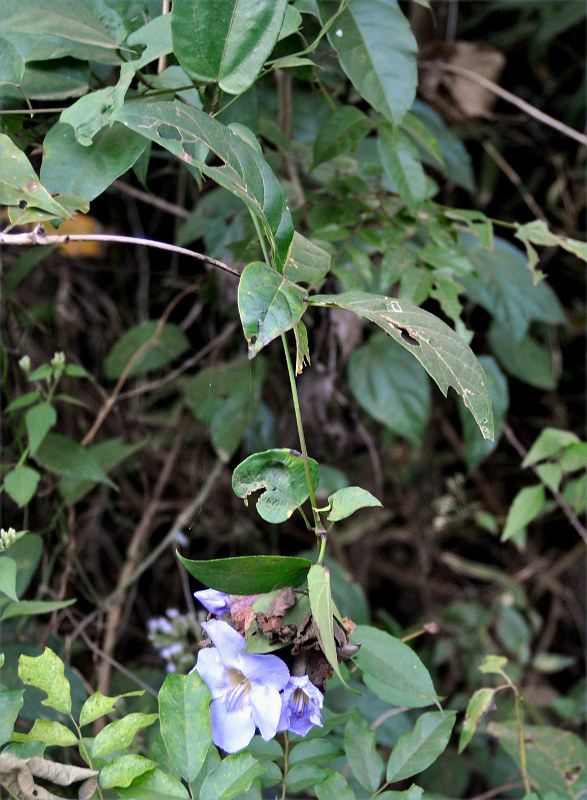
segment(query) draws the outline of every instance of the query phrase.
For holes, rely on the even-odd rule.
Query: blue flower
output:
[[[200,650],[195,667],[211,691],[210,716],[213,743],[225,751],[232,754],[247,746],[258,727],[263,740],[269,740],[275,736],[282,711],[282,692],[290,679],[288,667],[279,657],[269,654],[245,654],[246,640],[226,622],[219,620],[211,620],[201,624],[215,646]]]
[[[230,612],[231,603],[230,602],[230,596],[226,593],[213,589],[208,589],[194,592],[194,596],[212,615],[220,616],[226,613]]]
[[[277,727],[278,731],[286,730],[304,737],[313,725],[322,726],[321,711],[324,699],[322,693],[310,680],[308,675],[298,677],[292,676],[285,688],[282,700],[282,713]]]

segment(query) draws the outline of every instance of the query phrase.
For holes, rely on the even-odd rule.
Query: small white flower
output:
[[[56,351],[53,356],[50,363],[54,368],[63,367],[66,362],[65,354],[61,351]]]
[[[29,356],[24,354],[18,362],[19,366],[24,373],[29,373],[31,366],[31,360]]]

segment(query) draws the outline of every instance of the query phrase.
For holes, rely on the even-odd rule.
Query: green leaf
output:
[[[294,746],[290,749],[289,762],[290,765],[301,764],[317,764],[330,763],[344,754],[339,744],[326,738],[315,739],[302,741]],[[276,755],[280,756],[281,752]]]
[[[553,356],[549,343],[543,343],[527,333],[518,341],[513,340],[504,324],[496,321],[489,327],[489,342],[493,352],[506,371],[518,379],[534,387],[548,391],[556,388],[558,382],[554,372]]]
[[[260,357],[251,362],[244,355],[229,362],[202,369],[194,376],[183,381],[182,392],[188,406],[197,419],[206,424],[210,430],[212,444],[221,459],[226,463],[234,455],[257,412],[261,396],[261,391],[267,370],[266,364]]]
[[[56,217],[69,217],[68,211],[53,198],[41,183],[26,156],[6,134],[0,133],[0,201],[1,205],[16,206],[21,209],[31,207],[45,211]]]
[[[162,14],[150,20],[144,25],[133,32],[127,39],[127,44],[133,48],[139,45],[145,45],[144,49],[139,57],[129,62],[136,72],[156,59],[173,52],[173,47],[171,33],[171,14]]]
[[[13,500],[21,507],[25,506],[31,500],[34,495],[41,476],[35,469],[20,464],[4,476],[4,489]]]
[[[108,472],[137,451],[146,445],[146,439],[133,445],[126,445],[119,436],[99,443],[90,447],[88,451],[97,461],[104,471]],[[85,479],[64,475],[59,482],[59,491],[67,505],[73,505],[95,486],[96,480]]]
[[[384,170],[402,199],[413,213],[428,195],[427,179],[422,167],[416,146],[402,130],[396,132],[389,126],[382,125],[378,131],[378,148]]]
[[[121,719],[108,724],[97,734],[93,742],[92,749],[92,756],[95,758],[103,757],[117,750],[124,749],[129,745],[138,731],[154,723],[158,718],[158,714],[148,714],[140,712],[135,712],[127,715]]]
[[[136,778],[128,788],[119,786],[116,791],[123,799],[130,800],[164,800],[190,800],[191,796],[179,780],[159,769],[155,769]]]
[[[487,714],[496,708],[494,697],[496,692],[495,688],[481,688],[473,694],[468,703],[459,739],[458,752],[460,754],[471,740],[477,729],[480,723]]]
[[[156,768],[157,762],[136,754],[125,754],[114,758],[103,766],[100,771],[99,784],[104,789],[115,787],[128,787],[136,777],[140,776]]]
[[[28,0],[24,5],[18,0],[3,0],[2,9],[2,24],[3,34],[15,44],[27,61],[33,59],[42,61],[68,55],[84,60],[89,60],[109,64],[119,64],[121,59],[116,51],[120,49],[127,51],[121,44],[119,37],[113,38],[113,31],[107,27],[95,12],[91,4],[83,4],[73,3],[69,0]]]
[[[190,346],[189,340],[184,332],[173,323],[165,323],[158,332],[160,322],[156,320],[145,320],[124,333],[113,346],[105,360],[104,365],[106,376],[110,379],[119,378],[137,351],[142,348],[142,353],[133,364],[128,374],[132,376],[144,374],[155,370],[170,363],[188,350]]]
[[[0,592],[4,594],[14,601],[18,603],[18,597],[16,591],[16,583],[17,565],[14,559],[3,554],[0,558]]]
[[[451,208],[443,210],[443,213],[448,219],[455,220],[464,224],[464,226],[454,226],[456,230],[462,230],[475,236],[478,240],[479,244],[491,251],[494,247],[493,228],[493,222],[482,212],[477,210],[465,209],[456,209]]]
[[[405,779],[421,772],[431,765],[446,748],[455,722],[456,711],[445,711],[441,712],[426,712],[419,717],[413,730],[400,736],[393,749],[387,765],[386,777],[387,781],[397,781]]]
[[[377,750],[376,735],[364,718],[358,713],[346,723],[344,734],[344,741],[348,762],[359,783],[371,793],[375,792],[379,786],[383,770],[383,761]]]
[[[320,281],[329,272],[331,264],[331,257],[329,253],[296,231],[293,236],[291,247],[286,265],[283,274],[287,279],[295,283],[300,282],[312,283]]]
[[[86,725],[107,714],[112,713],[115,709],[116,704],[120,699],[125,697],[140,696],[144,695],[144,690],[138,690],[115,696],[107,696],[98,691],[91,695],[84,703],[80,712],[79,723],[80,727]]]
[[[240,198],[261,222],[273,251],[277,264],[283,268],[288,257],[293,235],[293,226],[284,191],[265,159],[239,136],[221,123],[196,108],[189,108],[181,103],[160,101],[148,103],[134,102],[127,105],[115,115],[126,126],[166,148],[185,162],[200,169],[202,173]],[[197,149],[202,144],[209,148],[222,163],[218,166],[211,166],[199,158]]]
[[[460,234],[459,243],[465,247],[468,259],[477,271],[475,277],[461,276],[460,280],[464,284],[468,297],[487,311],[503,325],[496,326],[502,338],[509,337],[513,344],[520,342],[532,320],[556,324],[565,324],[564,311],[553,290],[544,282],[534,285],[523,254],[520,250],[499,237],[495,237],[493,251],[481,246],[476,238],[470,234]]]
[[[24,689],[8,690],[0,691],[0,745],[5,744],[11,738],[16,720],[24,701]]]
[[[177,553],[178,557],[189,573],[208,587],[229,593],[247,595],[269,592],[287,586],[297,587],[304,582],[312,562],[304,558],[280,556],[252,556],[205,560],[189,560]]]
[[[183,68],[198,81],[218,83],[221,89],[230,94],[240,95],[253,84],[277,41],[283,23],[287,0],[257,0],[253,3],[248,0],[225,0],[221,3],[211,3],[207,0],[193,0],[188,3],[176,3],[172,9],[172,33],[174,54]]]
[[[65,123],[58,123],[50,128],[43,142],[44,155],[41,167],[41,178],[50,191],[76,195],[92,200],[103,193],[115,180],[132,167],[147,146],[144,137],[128,129],[119,122],[104,128],[96,134],[92,144],[86,147],[77,142],[73,128]]]
[[[496,435],[493,441],[483,438],[471,417],[462,406],[459,406],[459,414],[462,428],[465,451],[465,459],[469,473],[473,472],[480,463],[496,448],[499,438],[501,427],[505,421],[509,405],[509,395],[507,379],[492,356],[480,356],[479,360],[484,370],[491,399]]]
[[[317,800],[355,800],[355,794],[353,790],[346,781],[341,773],[328,770],[328,777],[323,780],[314,787]]]
[[[134,76],[133,64],[125,64],[122,68],[120,78],[116,85],[94,91],[82,97],[63,111],[59,119],[61,123],[69,123],[74,130],[77,142],[86,147],[91,145],[97,133],[109,124],[112,114],[123,105],[126,92]]]
[[[547,228],[546,224],[541,220],[536,220],[522,225],[518,224],[515,236],[523,242],[527,252],[529,269],[533,270],[538,262],[538,256],[530,243],[546,246],[559,246],[576,256],[583,261],[587,261],[587,243],[555,234]]]
[[[296,375],[300,375],[303,371],[305,364],[310,365],[310,356],[307,329],[304,323],[300,320],[294,328],[294,334],[296,346],[296,356],[295,371]]]
[[[65,475],[77,478],[84,478],[104,483],[115,489],[116,485],[110,480],[92,452],[88,450],[78,443],[64,435],[55,433],[48,433],[35,454],[36,461],[44,468],[59,475]]]
[[[435,136],[431,133],[423,122],[413,112],[407,112],[402,120],[401,129],[410,136],[411,140],[418,146],[420,152],[423,153],[432,164],[444,172],[445,164],[445,160],[439,144]]]
[[[405,113],[409,110],[414,100],[417,82],[417,68],[416,63],[417,45],[408,22],[395,0],[351,0],[345,10],[338,16],[328,31],[329,42],[338,54],[343,69],[361,96],[372,106],[395,125],[399,126]],[[317,1],[323,23],[336,11],[333,4],[324,0]]]
[[[342,683],[349,688],[340,671],[337,657],[333,625],[334,609],[330,587],[330,573],[328,569],[318,564],[313,564],[308,573],[308,586],[311,610],[313,619],[318,629],[318,637],[321,648],[327,660]]]
[[[74,599],[64,601],[33,601],[21,600],[17,602],[12,602],[5,606],[1,616],[0,621],[4,621],[8,619],[20,616],[27,616],[48,613],[70,606],[77,601]]]
[[[479,671],[485,674],[490,674],[503,675],[503,671],[509,661],[505,656],[501,656],[490,654],[485,656],[479,668]]]
[[[383,792],[377,795],[377,800],[422,800],[423,796],[423,789],[413,784],[408,790],[402,791],[396,791],[392,790]]]
[[[71,730],[64,725],[56,721],[41,720],[37,719],[28,733],[13,733],[10,741],[23,743],[28,742],[41,742],[47,746],[55,746],[66,747],[78,744],[78,738]]]
[[[342,106],[329,116],[321,126],[314,142],[313,153],[312,169],[321,164],[330,160],[352,148],[359,141],[372,129],[373,124],[366,115],[354,106]]]
[[[465,405],[473,415],[484,437],[493,439],[493,422],[490,398],[483,369],[469,347],[449,326],[433,315],[407,302],[363,292],[348,292],[337,295],[315,295],[310,300],[311,305],[345,308],[372,321],[417,358],[437,384],[446,397],[449,386],[453,386],[462,398]]]
[[[47,698],[41,703],[65,714],[71,713],[71,700],[70,685],[64,673],[65,666],[62,660],[49,648],[45,647],[44,653],[37,657],[30,657],[22,654],[19,659],[18,674],[24,684],[36,686],[47,694]]]
[[[543,798],[549,791],[555,793],[557,798],[580,798],[584,792],[587,757],[587,750],[583,741],[574,734],[552,726],[534,726],[525,724],[523,731],[528,774],[532,783],[540,788],[540,794]],[[515,722],[501,723],[491,722],[487,727],[489,733],[498,739],[501,746],[513,761],[520,767],[520,756],[518,730]]]
[[[240,752],[228,756],[217,765],[208,775],[203,782],[200,792],[201,800],[212,798],[216,800],[229,800],[248,790],[254,778],[263,773],[263,769],[257,761],[249,754],[245,752]]]
[[[326,778],[327,774],[326,770],[310,764],[296,764],[287,773],[286,781],[288,792],[293,792],[298,793],[309,787],[313,787]]]
[[[423,102],[417,99],[412,108],[412,112],[424,126],[438,144],[446,166],[441,170],[452,181],[471,193],[475,193],[475,180],[470,156],[467,150],[456,131],[446,125],[440,115]],[[430,160],[425,152],[421,148],[422,158],[433,166],[439,167],[435,158]]]
[[[197,672],[193,671],[189,675],[168,674],[158,695],[161,733],[171,760],[181,776],[189,783],[194,780],[200,771],[211,743],[210,714],[209,706],[210,700],[210,691]]]
[[[416,654],[409,646],[387,633],[369,626],[358,625],[351,637],[351,642],[361,644],[361,648],[352,660],[362,670],[364,682],[379,698],[392,705],[413,708],[422,707],[437,702],[436,694],[428,671]]]
[[[24,280],[31,270],[54,250],[56,246],[40,246],[30,247],[9,269],[3,276],[2,287],[2,293],[4,297],[8,297],[20,283]],[[4,410],[8,411],[12,403]]]
[[[410,354],[400,347],[383,334],[376,333],[370,337],[366,344],[354,350],[348,362],[348,378],[351,391],[358,403],[374,418],[396,433],[414,442],[419,442],[424,434],[430,412],[430,386],[426,373]]]
[[[338,490],[328,498],[330,509],[327,515],[327,519],[332,522],[347,518],[356,511],[361,508],[377,506],[382,507],[382,503],[368,491],[357,486],[350,486]]]
[[[302,455],[297,451],[284,448],[269,450],[251,455],[237,466],[233,472],[232,485],[235,494],[248,502],[249,495],[259,490],[264,490],[256,504],[257,511],[264,520],[276,523],[283,522],[288,519],[296,509],[308,499],[309,493]],[[318,485],[319,477],[318,465],[313,459],[309,459],[310,478],[314,488]]]
[[[25,63],[21,54],[15,46],[7,39],[0,37],[0,84],[6,81],[16,84],[20,84],[22,80],[25,70]]]
[[[57,415],[53,406],[49,403],[44,402],[37,405],[29,409],[25,415],[25,420],[29,444],[29,449],[30,455],[34,455],[51,427],[57,422]]]
[[[245,267],[240,277],[238,291],[238,307],[244,333],[248,344],[249,358],[253,358],[261,349],[271,341],[296,325],[307,307],[307,293],[303,288],[293,283],[262,262],[253,262]]]
[[[518,532],[543,512],[545,505],[545,490],[543,485],[539,484],[538,485],[526,487],[519,491],[514,499],[507,516],[501,539],[502,542],[507,541],[513,537]]]
[[[531,465],[558,455],[572,444],[577,444],[580,440],[576,435],[569,431],[548,427],[543,429],[527,453],[522,463],[522,467],[526,468]]]

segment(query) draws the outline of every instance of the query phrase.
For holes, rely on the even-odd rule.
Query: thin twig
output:
[[[110,234],[62,234],[46,235],[44,226],[38,225],[34,230],[15,234],[0,232],[0,244],[20,246],[61,244],[62,245],[75,241],[86,241],[113,242],[145,246],[185,255],[210,264],[240,277],[240,271],[218,260],[185,248],[159,241],[127,236]]]
[[[577,532],[587,545],[587,528],[583,526],[565,498],[561,493],[549,486],[547,487],[572,526]],[[527,451],[518,439],[509,425],[504,424],[502,429],[506,437],[510,443],[518,453],[523,460],[527,454]],[[535,465],[530,465],[530,469],[540,478],[539,472]]]
[[[144,203],[155,207],[163,211],[182,219],[186,219],[191,215],[188,211],[182,207],[139,189],[119,179],[112,184],[112,188],[137,199]]]
[[[571,128],[504,89],[497,84],[473,71],[455,64],[450,64],[438,60],[421,62],[420,67],[454,73],[478,84],[531,116],[581,144],[587,145],[587,136]]]

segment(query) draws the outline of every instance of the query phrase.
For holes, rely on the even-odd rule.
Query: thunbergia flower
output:
[[[220,616],[226,613],[230,612],[230,596],[226,593],[213,589],[208,589],[194,592],[194,596],[212,615]]]
[[[267,741],[275,736],[282,711],[282,692],[290,679],[288,667],[280,658],[271,654],[245,654],[246,640],[226,622],[219,620],[211,620],[201,624],[215,646],[200,650],[195,667],[211,691],[210,716],[213,743],[228,753],[234,753],[247,746],[258,728],[263,739]]]
[[[286,730],[304,737],[314,725],[322,726],[321,711],[324,700],[322,692],[311,682],[308,675],[298,677],[291,676],[282,696],[282,711],[277,728],[278,731]]]

